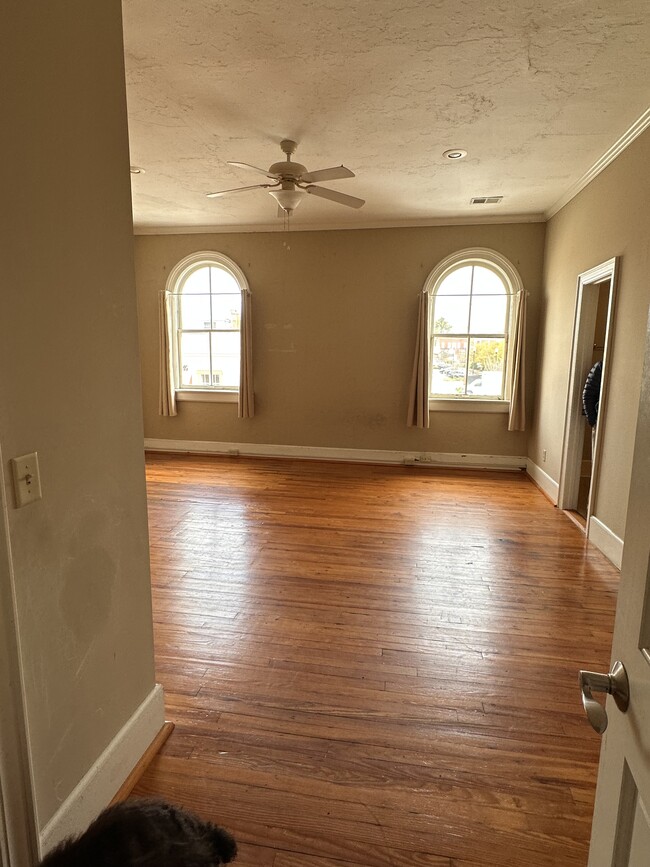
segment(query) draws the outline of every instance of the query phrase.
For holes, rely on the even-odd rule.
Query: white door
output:
[[[603,739],[588,867],[648,867],[650,863],[650,330],[646,336],[646,346],[621,577],[612,651],[612,664],[618,659],[625,667],[629,681],[629,707],[622,713],[613,697],[607,696],[606,708],[608,725]]]

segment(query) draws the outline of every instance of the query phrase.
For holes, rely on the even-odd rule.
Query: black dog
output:
[[[230,862],[237,856],[236,842],[227,831],[190,813],[158,801],[129,801],[105,809],[81,836],[67,839],[46,855],[40,867],[137,867],[213,867]]]

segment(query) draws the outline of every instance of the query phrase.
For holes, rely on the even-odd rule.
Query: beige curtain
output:
[[[240,369],[240,381],[238,407],[238,418],[250,418],[254,416],[253,372],[252,363],[252,328],[251,295],[250,291],[243,291],[242,296],[241,338]]]
[[[159,341],[160,355],[159,359],[160,375],[159,414],[163,416],[177,416],[175,393],[172,368],[172,327],[171,304],[173,300],[172,296],[167,291],[160,291],[159,296]]]
[[[407,425],[412,427],[429,428],[429,388],[430,374],[429,351],[429,293],[425,290],[420,296],[416,343],[412,376],[410,386],[410,395]]]
[[[508,431],[524,431],[526,427],[525,386],[525,353],[526,331],[526,290],[521,290],[517,293],[515,315],[515,323],[513,335],[511,376],[510,389],[510,404],[508,426]]]

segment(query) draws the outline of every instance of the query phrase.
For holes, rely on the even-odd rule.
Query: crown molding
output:
[[[576,196],[596,177],[606,168],[637,138],[650,126],[650,108],[648,108],[629,128],[593,165],[584,175],[580,178],[546,211],[545,219],[549,219],[557,213]]]
[[[291,225],[290,233],[310,231],[333,231],[375,229],[435,227],[474,225],[538,223],[546,221],[546,216],[541,213],[530,214],[492,215],[479,218],[471,216],[463,217],[445,217],[415,220],[371,221],[353,224],[301,225]],[[134,226],[134,235],[167,235],[241,233],[263,233],[267,232],[284,233],[283,224],[254,224],[239,225],[185,226]]]

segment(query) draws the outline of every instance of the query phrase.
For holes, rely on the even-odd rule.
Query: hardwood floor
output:
[[[165,689],[167,714],[177,727],[141,780],[134,794],[164,796],[230,828],[240,844],[239,864],[266,867],[487,867],[572,867],[586,863],[600,740],[586,722],[577,687],[577,669],[608,670],[618,573],[563,514],[556,511],[523,474],[476,472],[235,458],[151,455],[147,459],[157,674]]]

